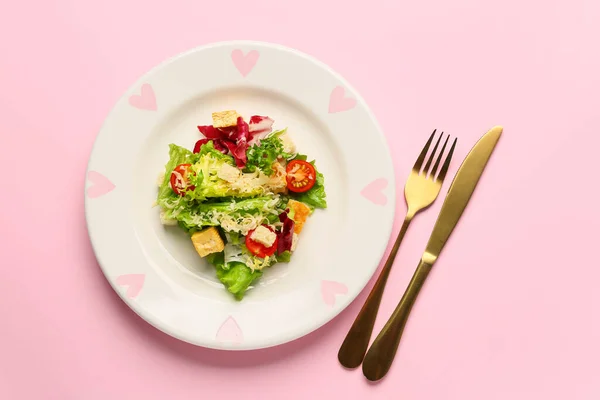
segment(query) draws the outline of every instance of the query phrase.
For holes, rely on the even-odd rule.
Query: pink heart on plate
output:
[[[88,179],[92,184],[88,187],[87,192],[88,197],[92,198],[96,198],[106,194],[113,190],[115,186],[110,180],[103,175],[95,171],[88,171]]]
[[[235,66],[241,74],[245,77],[249,74],[254,67],[258,60],[260,55],[258,51],[253,50],[244,55],[242,51],[238,49],[232,51],[231,56],[233,62]]]
[[[157,110],[157,106],[155,94],[151,85],[146,83],[141,86],[140,95],[133,95],[129,97],[129,103],[134,107],[145,110],[153,111]]]
[[[339,282],[323,280],[321,283],[321,290],[322,298],[325,304],[331,307],[335,306],[336,299],[337,295],[347,294],[348,290],[347,286]]]
[[[121,286],[128,286],[126,293],[127,298],[136,298],[140,293],[144,283],[145,279],[145,274],[127,274],[119,276],[116,280],[116,283]]]
[[[239,326],[233,317],[229,316],[221,326],[218,330],[216,335],[216,339],[221,342],[229,342],[235,344],[240,344],[243,340],[243,335],[241,330]]]
[[[388,181],[383,178],[379,178],[368,184],[360,193],[364,197],[368,200],[375,204],[380,205],[385,205],[387,202],[387,198],[383,191],[388,185]]]
[[[335,113],[350,110],[356,106],[356,100],[350,97],[346,97],[344,87],[338,86],[331,91],[329,106],[329,113]]]

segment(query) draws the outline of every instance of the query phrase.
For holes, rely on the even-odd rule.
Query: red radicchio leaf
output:
[[[232,154],[235,160],[237,168],[242,168],[244,167],[247,160],[245,150],[243,150],[243,154],[241,154],[238,150],[238,146],[234,143],[230,141],[225,141],[224,139],[223,143],[227,146],[228,149]]]
[[[225,141],[225,143],[229,149],[233,156],[236,162],[237,168],[243,168],[247,161],[247,157],[246,153],[248,146],[247,139],[249,135],[249,128],[248,124],[244,121],[242,117],[240,116],[237,121],[237,128],[234,135],[235,139],[235,144],[229,141]]]
[[[227,135],[210,125],[211,126],[198,126],[199,131],[207,138],[210,139],[223,139],[227,138]]]
[[[213,140],[213,142],[214,148],[224,154],[227,154],[229,151],[228,147],[226,146],[226,142],[227,141],[223,140],[215,139],[217,140]]]
[[[283,226],[280,232],[277,233],[278,239],[278,246],[277,253],[280,254],[286,251],[291,251],[293,238],[294,228],[295,223],[288,215],[288,208],[284,212],[279,215],[280,222],[283,222]]]
[[[251,116],[249,124],[249,132],[255,134],[262,131],[271,131],[274,120],[267,116]]]
[[[241,138],[248,139],[249,137],[249,125],[243,119],[243,117],[239,116],[237,120],[237,134],[236,139],[243,139]]]
[[[289,208],[287,208],[278,216],[281,223],[285,222],[285,220],[289,219],[288,215],[289,211]]]
[[[237,126],[217,129],[212,126],[198,126],[199,131],[208,139],[212,139],[216,149],[226,154],[225,147],[232,154],[236,162],[237,168],[243,168],[247,161],[246,153],[248,146],[248,142],[252,139],[249,124],[244,121],[240,115],[237,120]],[[263,117],[253,116],[254,125],[264,130],[266,129],[270,131],[272,123],[271,119],[267,117]],[[199,144],[198,151],[202,145],[204,143]]]
[[[234,127],[218,128],[218,130],[223,133],[222,134],[224,139],[234,140],[235,141],[237,139],[238,135],[238,130],[237,126],[232,126]]]
[[[268,134],[272,131],[272,126],[275,121],[267,116],[251,116],[249,124],[249,131],[250,135],[249,139],[249,143],[252,144],[264,138]]]
[[[241,164],[241,167],[244,167],[247,161],[247,153],[246,155],[247,147],[247,143],[245,138],[243,138],[239,140],[233,153],[233,155],[236,160],[236,164]]]

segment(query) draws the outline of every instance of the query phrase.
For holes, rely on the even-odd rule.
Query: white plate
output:
[[[88,165],[86,197],[86,216],[91,242],[104,274],[115,290],[132,309],[153,326],[179,339],[204,347],[233,350],[265,348],[293,340],[309,333],[332,319],[350,303],[365,286],[378,266],[391,233],[395,207],[393,167],[384,137],[367,105],[342,77],[321,63],[299,52],[273,44],[250,42],[228,42],[198,48],[169,60],[150,71],[131,87],[117,103],[106,120],[96,140]],[[187,235],[176,227],[166,229],[160,224],[158,207],[153,207],[157,192],[156,179],[168,159],[168,143],[174,143],[191,148],[200,137],[196,125],[210,124],[212,112],[233,108],[247,117],[254,114],[271,116],[275,121],[275,128],[286,127],[298,150],[316,161],[325,178],[329,209],[316,211],[306,223],[291,263],[277,264],[268,270],[241,302],[235,301],[217,280],[214,269],[197,255]]]

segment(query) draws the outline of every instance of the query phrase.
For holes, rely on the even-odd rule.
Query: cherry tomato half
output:
[[[290,191],[301,193],[309,190],[314,186],[316,179],[316,171],[312,164],[302,160],[294,160],[287,164],[286,173],[287,186]]]
[[[246,237],[245,244],[248,250],[253,254],[259,257],[264,258],[273,255],[277,249],[278,243],[278,239],[277,236],[273,244],[269,247],[264,246],[263,244],[255,241],[251,239],[252,233],[253,235],[254,229],[248,232]],[[271,227],[267,225],[262,225],[272,232],[275,232]]]
[[[193,171],[191,169],[191,164],[179,164],[173,171],[170,178],[171,187],[176,194],[181,196],[185,195],[185,192],[189,190],[194,190],[195,186],[189,184],[189,179],[190,175],[193,175]]]

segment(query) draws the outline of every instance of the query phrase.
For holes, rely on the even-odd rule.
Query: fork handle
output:
[[[381,272],[362,308],[356,318],[338,352],[338,358],[341,364],[347,368],[356,368],[361,364],[367,350],[378,311],[386,283],[400,245],[414,215],[413,213],[408,213],[405,219],[391,251]]]
[[[406,323],[413,305],[422,286],[432,267],[432,263],[421,260],[402,298],[390,318],[369,349],[364,359],[363,366],[363,374],[371,381],[376,381],[384,377],[391,367],[394,358]]]

